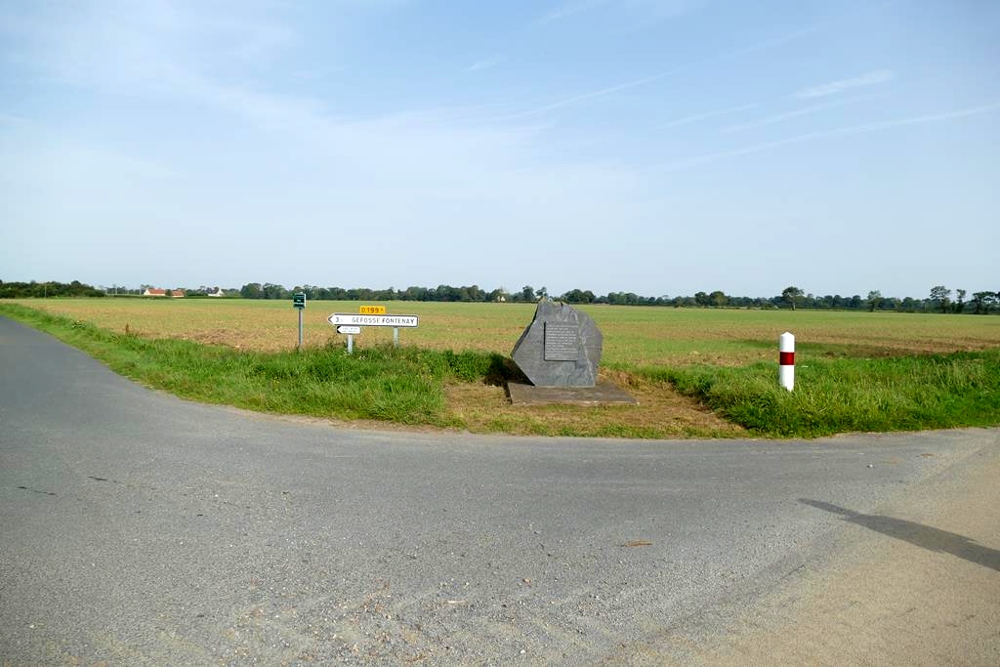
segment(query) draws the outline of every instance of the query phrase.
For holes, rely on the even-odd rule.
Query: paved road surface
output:
[[[791,441],[650,442],[520,438],[352,430],[189,403],[135,385],[53,339],[0,318],[0,665],[490,664],[753,664],[797,663],[1000,664],[1000,502],[1000,431],[986,430]]]

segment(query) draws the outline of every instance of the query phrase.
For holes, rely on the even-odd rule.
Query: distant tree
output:
[[[973,314],[981,314],[988,311],[988,305],[994,295],[990,292],[975,292],[972,296],[972,303],[975,309]]]
[[[783,290],[781,297],[786,303],[790,304],[793,311],[796,309],[796,302],[802,298],[804,294],[803,290],[795,286],[789,286]]]
[[[729,298],[721,290],[717,290],[709,294],[709,300],[712,305],[719,308],[725,307],[729,301]]]
[[[930,289],[929,300],[944,313],[947,313],[949,309],[951,290],[943,286],[935,286]]]
[[[537,300],[534,288],[529,285],[527,285],[522,288],[521,293],[522,300],[526,302],[533,302]]]
[[[879,290],[873,290],[868,293],[868,296],[866,301],[868,308],[869,312],[874,312],[879,306],[882,301],[882,296]]]
[[[565,293],[559,297],[559,300],[572,304],[586,304],[591,303],[595,300],[595,296],[592,291],[586,290],[574,289]]]
[[[1000,303],[1000,293],[994,293],[990,291],[973,292],[972,299],[972,303],[975,307],[974,314],[988,314],[994,304]]]
[[[537,300],[541,300],[549,297],[546,286],[542,286],[537,292],[536,296]]]
[[[415,301],[427,301],[428,289],[424,287],[410,286],[404,291],[400,293],[400,297],[402,300]]]
[[[955,307],[954,309],[956,313],[963,313],[965,303],[964,300],[966,294],[966,290],[962,289],[956,289],[956,295],[957,297]]]

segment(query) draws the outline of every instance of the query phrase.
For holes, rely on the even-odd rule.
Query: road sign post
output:
[[[306,294],[303,292],[293,293],[293,306],[298,312],[298,344],[297,349],[301,350],[303,343],[303,311],[306,306]]]
[[[366,326],[385,326],[390,327],[413,328],[418,327],[418,316],[414,315],[369,315],[336,313],[329,316],[328,321],[335,326],[343,325]]]
[[[337,328],[338,333],[348,335],[348,353],[352,353],[353,343],[353,335],[361,333],[361,326],[387,326],[393,328],[393,340],[395,348],[399,346],[399,331],[400,327],[413,328],[418,327],[418,315],[386,315],[382,306],[362,306],[358,314],[335,313],[328,317],[328,321]]]

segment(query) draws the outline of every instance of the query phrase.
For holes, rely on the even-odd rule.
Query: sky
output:
[[[935,284],[971,292],[1000,289],[1000,3],[990,0],[510,0],[490,3],[441,0],[0,0],[0,281],[80,281],[98,286],[239,287],[249,282],[386,289],[445,284],[517,291],[527,284],[555,295],[574,289],[670,297],[719,290],[735,296],[774,296],[791,284],[811,293],[926,297]]]

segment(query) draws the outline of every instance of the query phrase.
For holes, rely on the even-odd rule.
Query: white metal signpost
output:
[[[330,316],[327,320],[334,326],[344,325],[363,326],[390,326],[395,328],[404,327],[418,327],[418,316],[412,315],[377,315],[345,314],[337,313]]]
[[[339,334],[348,334],[348,355],[353,352],[353,335],[360,334],[362,326],[376,326],[393,327],[394,346],[398,347],[399,341],[399,327],[414,328],[418,326],[418,316],[412,315],[364,314],[356,314],[334,313],[327,320],[336,327]],[[374,311],[375,307],[362,307],[363,313],[367,309]]]

